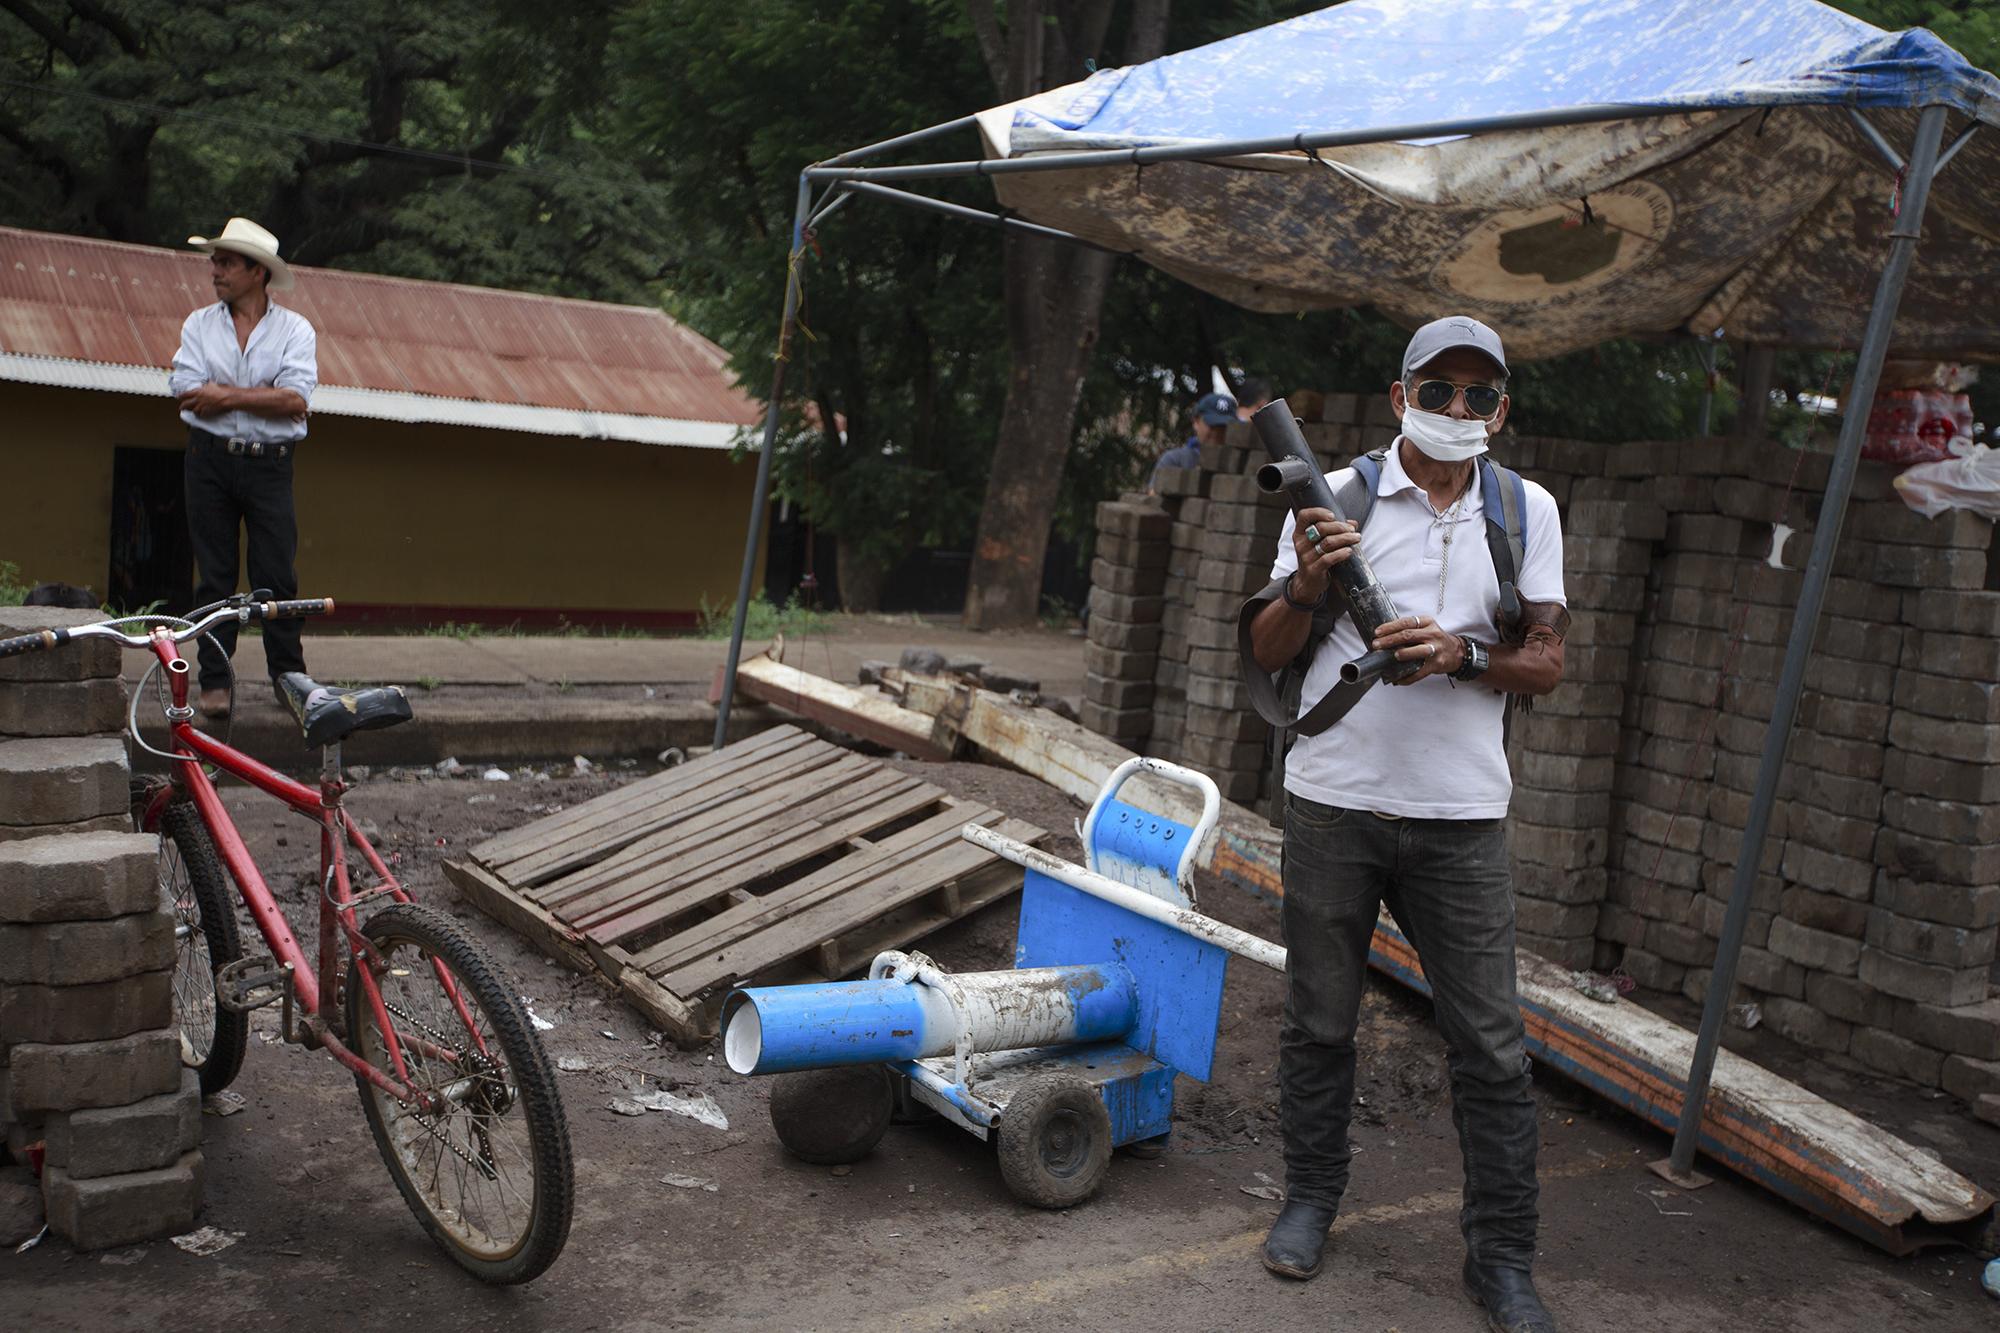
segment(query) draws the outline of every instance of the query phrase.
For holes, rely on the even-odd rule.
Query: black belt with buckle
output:
[[[258,458],[270,457],[280,459],[288,457],[294,446],[287,442],[264,442],[241,437],[223,437],[212,432],[198,431],[201,436],[230,455]]]

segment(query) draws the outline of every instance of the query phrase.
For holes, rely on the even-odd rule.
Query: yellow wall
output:
[[[585,440],[465,427],[417,426],[318,415],[295,463],[295,489],[301,536],[298,566],[301,593],[357,603],[482,609],[556,608],[578,612],[685,613],[734,601],[755,462],[731,462],[727,451]],[[15,481],[0,508],[0,560],[12,560],[29,579],[74,582],[104,593],[108,569],[113,447],[182,448],[187,433],[165,398],[0,383],[0,474]]]

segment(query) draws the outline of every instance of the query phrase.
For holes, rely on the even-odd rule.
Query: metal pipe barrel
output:
[[[729,1068],[740,1074],[768,1074],[845,1065],[901,1061],[955,1053],[962,1025],[972,1052],[995,1052],[1047,1045],[1115,1039],[1131,1030],[1138,1018],[1138,985],[1128,968],[1110,963],[961,974],[940,977],[941,985],[911,974],[863,981],[740,989],[727,997],[723,1017],[723,1048]]]

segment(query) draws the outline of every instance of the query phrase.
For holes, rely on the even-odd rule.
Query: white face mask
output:
[[[1430,459],[1443,463],[1454,463],[1470,460],[1488,451],[1489,437],[1486,422],[1476,419],[1459,419],[1424,411],[1411,404],[1406,406],[1401,425],[1402,435]]]

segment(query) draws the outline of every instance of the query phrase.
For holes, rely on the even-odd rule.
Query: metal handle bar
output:
[[[240,622],[282,619],[332,613],[336,607],[332,598],[249,601],[222,606],[170,634],[174,642],[183,643],[197,637],[213,625],[232,618]],[[129,634],[114,628],[122,619],[63,629],[44,629],[0,641],[0,659],[36,650],[56,647],[71,640],[95,638],[109,638],[131,648],[145,648],[151,640],[152,634]]]

